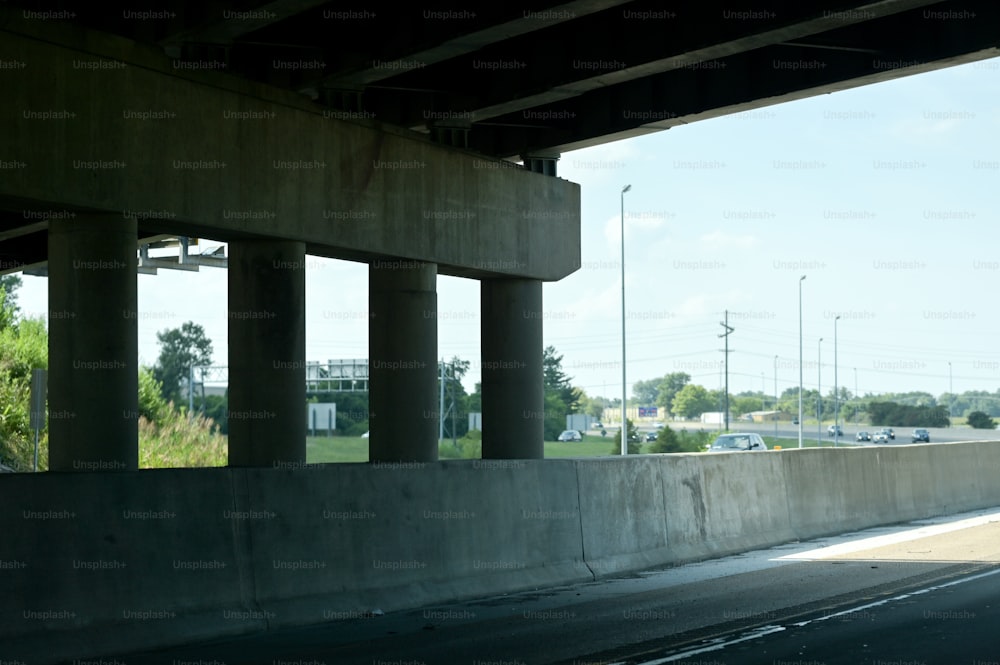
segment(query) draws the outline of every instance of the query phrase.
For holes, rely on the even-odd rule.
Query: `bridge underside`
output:
[[[171,3],[147,16],[117,1],[81,11],[75,2],[5,2],[0,8],[0,273],[46,264],[49,276],[49,413],[50,470],[85,473],[0,478],[4,504],[24,509],[0,516],[6,532],[0,563],[19,572],[11,599],[36,595],[29,617],[4,602],[0,636],[25,635],[37,654],[54,632],[77,640],[62,653],[96,654],[137,625],[161,643],[182,639],[207,611],[206,635],[271,626],[260,610],[287,603],[289,621],[304,621],[299,599],[338,598],[346,571],[364,571],[367,587],[333,605],[355,610],[374,589],[429,589],[449,578],[465,545],[475,558],[508,546],[528,572],[498,573],[483,588],[573,579],[601,547],[612,571],[670,559],[680,547],[700,551],[708,533],[732,544],[762,528],[694,501],[694,478],[727,480],[705,496],[728,496],[735,507],[778,486],[778,499],[811,494],[802,477],[829,483],[817,505],[851,508],[839,480],[852,477],[847,459],[882,493],[898,492],[894,517],[995,500],[994,483],[968,493],[956,481],[996,465],[988,450],[969,447],[961,467],[923,484],[921,470],[938,468],[935,455],[900,450],[883,464],[878,451],[820,451],[821,456],[779,453],[743,458],[756,485],[742,495],[718,461],[615,460],[574,467],[510,461],[542,457],[542,286],[580,268],[580,188],[555,176],[561,152],[713,117],[998,55],[1000,6],[988,0],[829,2],[824,9],[784,0],[760,10],[735,11],[718,1],[660,4],[619,0],[536,1],[528,8],[472,3],[459,13],[394,10],[383,0],[352,11],[321,0],[204,1]],[[229,242],[230,469],[137,472],[137,244],[166,234]],[[305,466],[305,257],[308,253],[369,264],[371,461],[392,465],[343,466],[315,474]],[[418,466],[437,459],[437,274],[482,281],[483,462]],[[287,580],[275,561],[301,562],[330,542],[344,555],[328,571]],[[436,569],[390,578],[408,558],[412,529]],[[469,529],[447,516],[421,531],[417,517],[462,510],[481,505]],[[358,496],[387,502],[364,523],[316,515],[325,508],[341,516],[364,510]],[[764,525],[785,537],[831,529],[828,514],[818,514],[798,533],[781,522]],[[136,612],[176,611],[184,620],[154,625]],[[198,561],[197,543],[173,547],[188,536],[205,537],[208,561]],[[668,520],[685,522],[680,540],[647,534],[666,532]],[[233,567],[212,577],[201,567],[231,560]],[[107,631],[97,649],[86,633],[96,625]],[[575,501],[607,515],[592,524]],[[228,609],[252,620],[228,623],[218,615]],[[226,601],[205,609],[206,587]],[[554,577],[550,554],[558,546],[562,564]],[[398,562],[391,572],[369,565],[375,560]],[[140,607],[148,590],[163,604]],[[931,498],[912,498],[925,485],[935,490]],[[271,542],[286,548],[269,561]],[[671,510],[649,518],[648,505]],[[892,497],[871,495],[863,507]],[[628,487],[624,499],[608,488]]]
[[[135,246],[142,240],[168,234],[224,240],[231,245],[229,301],[232,435],[231,464],[304,463],[304,256],[310,254],[369,263],[371,281],[371,411],[398,415],[392,423],[372,418],[372,460],[435,458],[436,274],[457,275],[483,281],[484,455],[541,457],[541,418],[513,418],[510,414],[541,414],[541,283],[563,278],[580,267],[580,188],[555,176],[560,152],[660,130],[697,120],[993,56],[1000,41],[1000,6],[983,0],[960,3],[910,0],[829,3],[822,9],[789,0],[745,12],[715,1],[679,3],[667,10],[649,3],[616,0],[540,1],[525,9],[472,4],[460,12],[393,8],[381,1],[357,11],[317,0],[249,3],[179,2],[152,12],[115,2],[77,13],[71,3],[9,3],[0,8],[2,81],[0,151],[0,271],[10,272],[47,262],[53,312],[50,362],[51,410],[75,415],[51,425],[52,469],[136,467]],[[109,387],[100,400],[86,393],[95,380]],[[410,450],[399,448],[405,432],[416,442]]]

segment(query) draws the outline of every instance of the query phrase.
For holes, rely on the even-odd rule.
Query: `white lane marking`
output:
[[[762,626],[741,637],[730,640],[713,639],[714,644],[681,652],[655,660],[644,661],[635,665],[659,665],[710,652],[721,650],[731,645],[787,630],[784,626]],[[627,665],[627,663],[619,662],[610,665]]]
[[[941,584],[913,591],[908,593],[874,602],[807,621],[791,624],[797,627],[801,627],[813,622],[822,621],[840,616],[856,613],[868,609],[881,606],[886,604],[924,594],[991,576],[996,574],[1000,574],[1000,569],[997,569],[967,577],[962,578]]]
[[[1000,574],[1000,568],[921,589],[897,596],[844,610],[814,619],[790,624],[791,627],[802,627],[809,624],[849,614],[854,614],[872,608],[942,589],[977,580],[994,575]],[[732,645],[787,630],[787,626],[777,626],[770,625],[760,627],[746,634],[734,639],[726,640],[722,638],[711,640],[709,644],[703,647],[698,647],[654,660],[643,661],[634,665],[659,665],[679,660],[704,653],[722,650]],[[626,663],[616,663],[612,665],[626,665]]]
[[[1000,521],[1000,511],[954,522],[925,526],[892,534],[877,536],[778,557],[777,560],[796,561],[805,561],[821,559],[857,552],[878,547],[906,542],[922,538],[983,525],[988,523]]]

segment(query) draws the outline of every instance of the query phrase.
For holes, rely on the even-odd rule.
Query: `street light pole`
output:
[[[821,381],[821,344],[824,338],[820,338],[818,342],[818,385],[817,408],[818,431],[817,436],[817,445],[822,446],[822,404]]]
[[[854,373],[855,391],[855,398],[856,402],[855,413],[855,421],[856,429],[858,426],[858,415],[860,404],[860,397],[858,393],[857,368],[853,368]]]
[[[764,372],[761,372],[762,384],[762,411],[766,411],[766,403],[765,382],[765,376]]]
[[[802,329],[802,281],[807,277],[804,275],[800,277],[799,286],[799,361],[800,376],[798,399],[798,447],[803,448],[803,406],[802,402],[803,384],[803,352]]]
[[[949,360],[948,364],[949,368],[949,428],[951,425],[952,412],[953,402],[953,396],[954,398],[952,379],[952,364]]]
[[[775,433],[776,439],[778,435],[778,400],[777,377],[777,366],[778,356],[775,354],[774,361],[774,395],[775,399],[774,403],[775,417],[774,415]]]
[[[837,447],[839,440],[839,396],[838,392],[839,388],[837,371],[837,355],[838,351],[837,340],[837,322],[841,318],[839,315],[835,317],[835,360],[834,364],[835,378],[835,419],[834,423],[835,427],[834,440],[834,446]]]
[[[625,258],[624,213],[624,194],[632,189],[629,183],[622,188],[620,197],[621,203],[621,277],[622,283],[621,287],[622,295],[622,396],[621,405],[621,455],[626,456],[628,452],[628,444],[626,398],[626,322],[625,295]]]

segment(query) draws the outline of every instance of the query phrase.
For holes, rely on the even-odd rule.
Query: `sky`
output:
[[[698,122],[646,136],[562,154],[558,176],[582,185],[582,269],[543,288],[544,343],[555,347],[572,382],[591,396],[620,397],[622,376],[621,190],[632,185],[624,196],[626,381],[630,399],[634,382],[683,371],[709,389],[720,387],[723,320],[728,309],[730,392],[785,390],[799,383],[799,292],[801,285],[804,388],[829,391],[834,382],[862,395],[917,390],[934,393],[1000,389],[1000,310],[993,290],[1000,285],[1000,58]],[[139,277],[139,363],[153,365],[160,351],[155,333],[193,321],[202,325],[213,344],[213,365],[227,365],[226,270],[204,267],[196,273],[167,270]],[[307,269],[307,361],[368,357],[367,265],[308,256]],[[479,282],[443,276],[438,279],[439,357],[470,360],[465,389],[479,381]],[[26,315],[43,315],[47,310],[47,279],[25,275],[18,300]]]

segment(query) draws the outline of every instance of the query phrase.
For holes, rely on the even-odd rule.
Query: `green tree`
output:
[[[626,423],[628,438],[627,450],[629,455],[641,453],[641,444],[638,431],[634,424],[631,420],[627,420]],[[618,428],[615,435],[613,448],[610,454],[621,454],[621,428]]]
[[[474,386],[474,392],[470,394],[467,401],[468,411],[470,413],[482,413],[482,382],[477,382]]]
[[[660,381],[658,390],[657,405],[663,408],[666,413],[670,413],[678,415],[673,408],[673,400],[678,392],[690,383],[691,377],[687,373],[681,372],[676,372],[665,375]]]
[[[472,363],[461,359],[456,356],[446,363],[439,362],[438,381],[438,395],[440,395],[442,370],[441,364],[443,364],[443,374],[445,378],[445,404],[440,406],[442,411],[441,415],[444,419],[444,426],[445,438],[461,438],[468,432],[468,396],[465,391],[462,381]],[[454,413],[450,410],[453,403]]]
[[[582,390],[580,390],[580,408],[582,412],[594,418],[599,419],[603,418],[604,402],[603,398],[597,397],[590,397]]]
[[[633,398],[638,405],[645,406],[652,406],[658,404],[659,392],[662,379],[651,379],[653,380],[637,381],[633,384]]]
[[[163,395],[162,385],[155,379],[152,369],[140,365],[139,372],[139,393],[138,397],[139,415],[157,425],[162,424],[171,413],[172,409]]]
[[[5,299],[0,305],[0,384],[0,461],[17,470],[28,471],[33,468],[34,452],[34,431],[30,427],[30,389],[33,369],[47,369],[47,335],[44,318],[18,319],[14,306],[10,300]],[[39,442],[39,470],[47,470],[47,427],[40,431]]]
[[[543,429],[543,435],[545,440],[552,441],[556,441],[560,433],[565,430],[567,412],[565,405],[556,393],[552,392],[546,392],[544,396]],[[535,417],[537,414],[529,413],[525,413],[521,417],[530,418]]]
[[[889,401],[873,401],[867,406],[872,426],[930,427],[948,427],[949,421],[946,406],[922,405],[918,406],[902,404]]]
[[[664,427],[659,433],[656,441],[651,444],[649,452],[658,453],[702,452],[715,434],[701,430],[697,432],[683,430],[675,431],[668,427]]]
[[[162,386],[162,394],[166,401],[180,404],[182,395],[182,386],[187,387],[191,367],[210,365],[212,355],[212,343],[206,336],[202,326],[191,322],[186,322],[180,328],[165,330],[156,334],[161,347],[159,358],[153,369],[153,376]]]
[[[973,411],[967,415],[967,421],[970,427],[977,429],[996,429],[996,422],[988,415],[982,411]]]
[[[557,354],[556,350],[553,346],[549,346],[544,349],[543,356],[543,384],[546,393],[555,393],[565,406],[567,413],[576,413],[579,403],[579,392],[571,384],[571,377],[567,376],[562,368],[563,356]]]
[[[757,394],[742,394],[730,398],[730,409],[735,415],[740,415],[762,410],[762,398]]]
[[[571,377],[567,376],[562,368],[562,356],[558,355],[554,347],[549,346],[544,349],[543,356],[543,385],[545,397],[544,408],[544,439],[556,441],[560,432],[565,429],[566,415],[578,412],[582,393],[571,385]]]
[[[2,275],[0,278],[0,330],[10,327],[16,324],[17,319],[20,314],[20,310],[17,304],[16,292],[22,283],[21,278],[17,275]]]
[[[704,387],[696,384],[688,384],[677,393],[673,400],[673,414],[688,418],[696,417],[707,411],[712,411],[717,408],[714,401]]]

